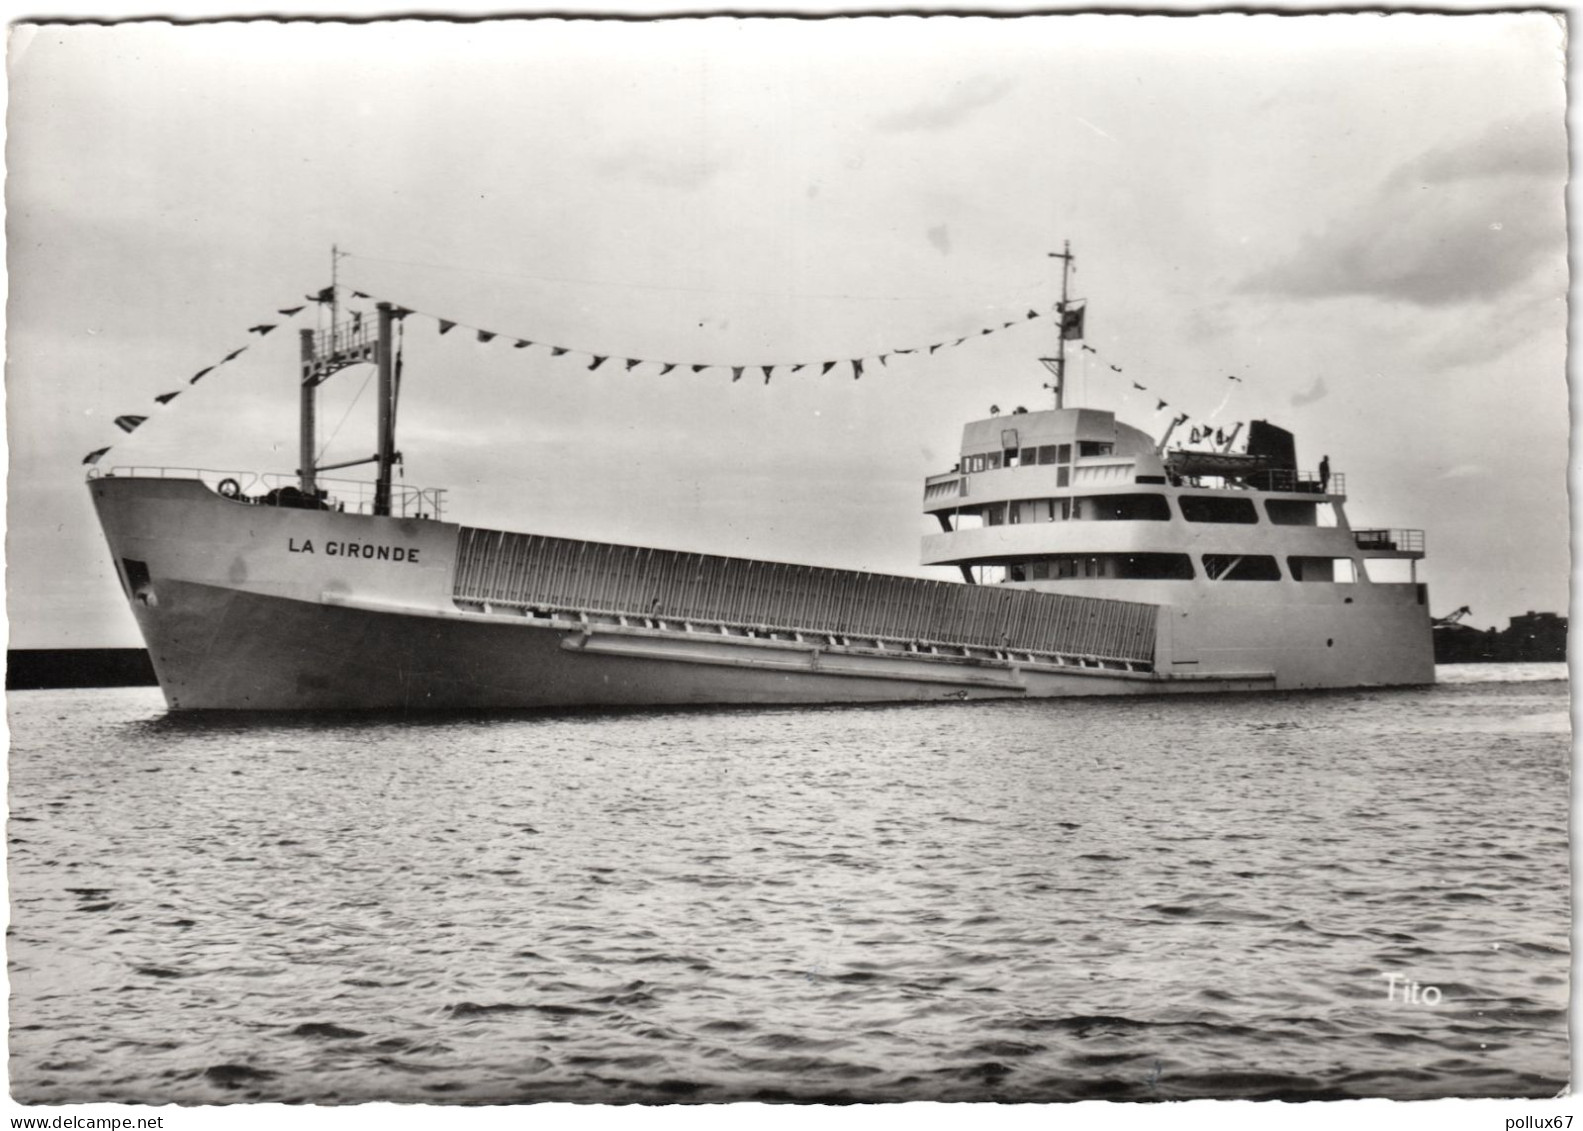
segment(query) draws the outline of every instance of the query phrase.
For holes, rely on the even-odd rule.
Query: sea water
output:
[[[1564,665],[1468,666],[1426,689],[1154,699],[519,715],[205,718],[167,715],[155,689],[26,692],[10,695],[11,1088],[21,1103],[424,1102],[428,1103],[998,1100],[1550,1096],[1567,1085],[1569,721]]]

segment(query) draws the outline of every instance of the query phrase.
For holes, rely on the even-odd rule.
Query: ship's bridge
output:
[[[971,422],[964,428],[960,462],[949,472],[926,479],[922,509],[936,518],[941,531],[923,538],[922,564],[957,566],[967,581],[1004,581],[1132,599],[1149,599],[1137,583],[1191,583],[1224,580],[1325,581],[1364,575],[1363,559],[1400,558],[1412,563],[1424,556],[1421,531],[1351,530],[1344,513],[1344,476],[1331,472],[1327,457],[1317,475],[1297,470],[1292,434],[1261,420],[1253,422],[1247,452],[1184,449],[1162,453],[1154,438],[1101,409],[1070,408],[996,416]]]
[[[1088,484],[1119,487],[1165,483],[1166,470],[1150,435],[1116,420],[1113,412],[1082,408],[1017,413],[970,422],[964,428],[960,463],[950,472],[926,480],[924,511],[939,514],[962,505],[960,500],[971,495],[975,505],[1026,497],[1031,494],[1052,494]]]

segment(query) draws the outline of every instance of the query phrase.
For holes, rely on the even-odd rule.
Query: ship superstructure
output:
[[[924,508],[939,521],[940,532],[923,538],[923,563],[958,567],[967,581],[1015,590],[1142,602],[1161,611],[1163,674],[1218,677],[1269,675],[1280,688],[1433,681],[1432,667],[1423,651],[1428,622],[1426,586],[1417,580],[1416,563],[1424,556],[1422,530],[1351,529],[1346,516],[1345,474],[1298,470],[1289,433],[1267,422],[1253,421],[1248,452],[1166,451],[1152,437],[1098,409],[1072,408],[994,416],[965,426],[959,465],[926,481]],[[1405,580],[1374,580],[1369,565],[1389,560],[1407,563]]]
[[[121,579],[171,709],[516,708],[1050,697],[1430,683],[1434,679],[1427,593],[1416,577],[1421,531],[1350,529],[1342,474],[1299,472],[1290,434],[1254,421],[1245,449],[1177,450],[1099,409],[1063,407],[1069,252],[1063,253],[1062,326],[1052,410],[995,414],[965,426],[958,466],[925,481],[923,509],[941,528],[924,539],[923,564],[956,567],[961,581],[930,580],[481,529],[442,521],[443,492],[392,485],[400,372],[393,327],[406,312],[382,302],[374,320],[357,319],[302,333],[300,466],[292,476],[123,468],[90,476],[89,486]],[[331,468],[314,464],[316,388],[340,369],[368,363],[379,371],[377,453]],[[323,472],[373,463],[373,484],[327,479]],[[1371,579],[1370,562],[1405,560],[1407,580]]]

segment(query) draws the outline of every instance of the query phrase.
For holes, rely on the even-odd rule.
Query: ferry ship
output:
[[[293,475],[136,468],[90,469],[88,486],[118,573],[171,711],[598,708],[693,704],[807,704],[1265,691],[1433,683],[1434,675],[1426,586],[1418,580],[1422,530],[1351,528],[1343,473],[1300,471],[1290,432],[1256,420],[1239,452],[1233,438],[1185,448],[1117,420],[1111,411],[1063,405],[1068,325],[1058,332],[1053,409],[997,414],[965,424],[957,465],[924,481],[921,508],[940,528],[923,539],[922,564],[955,568],[961,580],[924,579],[484,529],[443,521],[444,491],[394,484],[397,397],[392,326],[406,311],[380,302],[375,319],[351,319],[301,333],[299,467]],[[372,483],[326,479],[314,459],[317,387],[340,369],[371,363],[378,372],[377,455]],[[1401,577],[1371,578],[1370,568],[1388,560]],[[1059,311],[1068,311],[1066,251]]]

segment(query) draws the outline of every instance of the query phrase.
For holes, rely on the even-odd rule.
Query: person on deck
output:
[[[1321,485],[1321,493],[1328,493],[1328,481],[1330,477],[1330,466],[1328,455],[1324,455],[1320,462],[1319,469],[1319,473]]]

